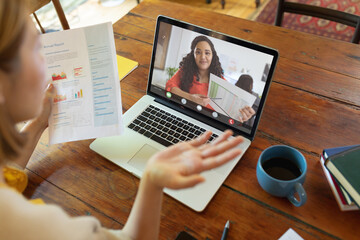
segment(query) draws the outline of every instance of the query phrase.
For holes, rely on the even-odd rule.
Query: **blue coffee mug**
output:
[[[290,202],[294,205],[298,207],[302,206],[307,201],[307,196],[303,186],[304,181],[306,176],[307,166],[306,160],[302,154],[297,150],[289,146],[283,145],[276,145],[268,148],[263,151],[260,156],[257,164],[256,173],[258,181],[261,187],[267,192],[272,195],[279,197],[287,197]],[[275,158],[279,158],[286,159],[286,161],[290,161],[298,167],[301,173],[300,176],[290,180],[282,180],[271,176],[265,171],[263,167],[265,163],[269,160]],[[297,192],[299,196],[299,200],[293,195]]]

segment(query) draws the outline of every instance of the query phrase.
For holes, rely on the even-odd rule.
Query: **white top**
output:
[[[55,205],[36,205],[31,203],[20,194],[7,187],[0,187],[0,240],[15,240],[24,239],[31,240],[116,240],[124,240],[131,239],[119,230],[110,230],[102,227],[99,221],[95,218],[90,216],[72,217],[68,216],[61,208]]]

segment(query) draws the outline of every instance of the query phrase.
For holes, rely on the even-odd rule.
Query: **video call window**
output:
[[[161,22],[160,25],[154,65],[154,69],[152,75],[152,85],[163,89],[166,97],[177,96],[173,100],[183,104],[192,103],[186,107],[206,110],[202,114],[207,113],[218,120],[231,125],[235,123],[242,127],[245,127],[249,133],[254,122],[266,81],[269,68],[273,59],[273,56],[251,49],[239,46],[220,39],[200,34],[191,30],[185,29]]]

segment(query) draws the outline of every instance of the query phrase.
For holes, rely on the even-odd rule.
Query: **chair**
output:
[[[225,0],[221,0],[221,5],[223,10],[225,7]],[[213,1],[211,0],[206,0],[206,3],[209,4]]]
[[[351,41],[353,43],[359,43],[360,39],[360,16],[327,8],[310,5],[299,3],[291,2],[287,2],[284,0],[278,0],[278,7],[275,22],[275,26],[281,26],[282,21],[284,13],[286,12],[304,15],[325,19],[347,25],[355,28],[355,31]]]
[[[67,20],[62,7],[59,0],[30,0],[29,3],[29,9],[30,11],[33,15],[35,19],[39,26],[42,33],[45,33],[45,31],[43,27],[41,26],[40,22],[37,17],[35,11],[37,11],[37,10],[51,2],[53,4],[63,29],[65,30],[70,28]]]

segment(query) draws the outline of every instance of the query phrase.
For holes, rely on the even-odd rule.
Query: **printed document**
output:
[[[250,93],[236,86],[221,78],[220,78],[213,74],[210,74],[210,78],[208,92],[208,96],[211,100],[209,104],[215,111],[224,115],[232,118],[238,120],[241,116],[239,110],[247,106],[252,107],[257,97]]]
[[[49,140],[50,144],[80,140],[121,134],[123,130],[122,115],[122,109],[119,80],[117,67],[115,46],[113,32],[111,22],[87,27],[45,34],[41,35],[42,41],[42,49],[46,64],[46,75],[57,90],[56,95],[53,100],[53,109],[49,121]]]
[[[304,240],[301,236],[296,233],[292,228],[290,228],[277,240]]]

